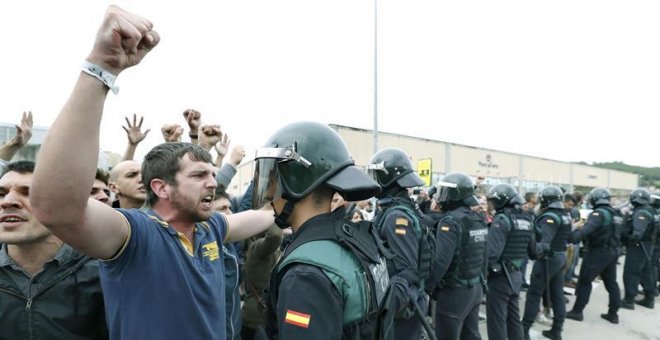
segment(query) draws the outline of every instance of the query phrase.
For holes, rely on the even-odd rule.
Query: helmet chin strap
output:
[[[271,206],[273,206],[273,211],[275,212],[274,217],[275,215],[275,224],[281,229],[285,229],[289,227],[289,225],[287,221],[291,215],[295,205],[291,200],[287,200],[282,210],[279,214],[275,210],[273,202],[271,202]]]

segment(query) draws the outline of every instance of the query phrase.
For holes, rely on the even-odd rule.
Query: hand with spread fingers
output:
[[[16,125],[16,135],[8,143],[13,143],[21,147],[25,145],[30,140],[32,136],[33,120],[32,111],[24,111],[22,117],[20,125]]]
[[[146,129],[143,133],[141,129],[144,117],[142,115],[138,123],[137,121],[136,114],[134,114],[132,124],[131,123],[128,117],[124,117],[128,126],[122,126],[126,133],[127,133],[127,137],[130,145],[136,145],[146,138],[147,135],[150,131],[150,129]]]
[[[143,115],[140,119],[138,124],[136,114],[134,114],[132,124],[128,117],[124,117],[128,126],[121,126],[127,134],[128,142],[127,148],[122,159],[123,160],[132,160],[134,156],[137,146],[141,141],[145,139],[147,135],[150,131],[150,129],[146,129],[143,133],[141,129],[143,121]]]
[[[215,149],[219,157],[224,157],[227,153],[229,150],[230,140],[228,134],[224,133],[220,141],[219,141],[214,145],[214,149]]]
[[[32,136],[33,118],[31,111],[24,111],[22,117],[20,125],[15,125],[16,129],[16,133],[14,137],[7,141],[0,149],[0,159],[7,161],[11,160],[18,150],[19,150],[28,143]]]

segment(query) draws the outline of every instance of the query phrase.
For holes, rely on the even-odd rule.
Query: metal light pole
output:
[[[374,0],[374,78],[374,92],[373,113],[374,117],[373,128],[373,152],[374,154],[379,151],[378,140],[378,19],[377,21],[378,13],[378,5],[377,7],[378,0]]]

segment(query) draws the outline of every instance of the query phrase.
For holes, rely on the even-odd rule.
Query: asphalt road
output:
[[[619,314],[619,325],[614,325],[600,318],[600,314],[607,312],[608,294],[601,282],[595,281],[589,303],[584,311],[584,321],[580,322],[568,319],[565,322],[562,338],[566,340],[605,340],[609,339],[642,340],[660,340],[660,298],[656,298],[656,309],[650,309],[636,305],[635,310],[620,309]],[[536,321],[530,332],[532,340],[547,339],[540,334],[542,330],[550,329],[550,324],[541,324]],[[623,295],[623,282],[622,278],[624,258],[621,257],[617,268],[618,282]],[[480,327],[482,339],[487,339],[486,322],[482,320]],[[571,309],[575,300],[575,295],[566,295],[569,299],[567,310]],[[525,293],[522,293],[520,301],[520,311],[522,315],[524,309]],[[482,304],[481,313],[485,316],[485,306]],[[573,289],[565,288],[566,292],[574,293]],[[532,266],[528,265],[528,271],[531,271]],[[578,267],[575,272],[580,272]]]

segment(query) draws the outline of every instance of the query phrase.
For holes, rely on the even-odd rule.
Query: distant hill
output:
[[[653,168],[629,165],[622,162],[605,162],[601,163],[594,163],[591,165],[598,167],[609,169],[622,171],[636,174],[641,175],[641,186],[646,187],[654,186],[658,188],[660,185],[660,167],[653,167]],[[585,165],[587,163],[581,162]]]

